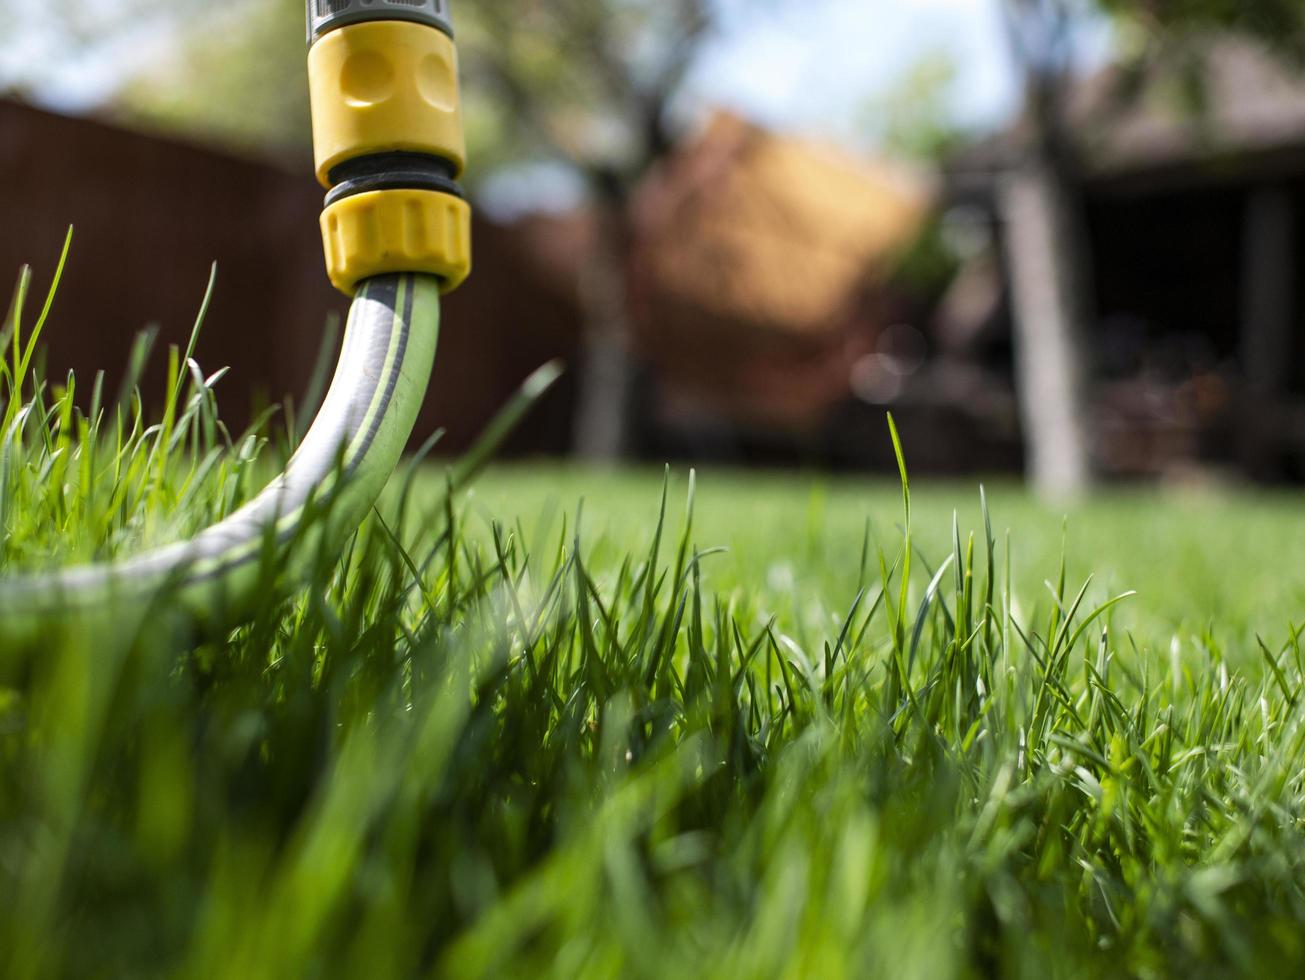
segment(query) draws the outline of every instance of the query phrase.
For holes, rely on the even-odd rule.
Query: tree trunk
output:
[[[632,416],[635,373],[632,353],[633,333],[628,301],[628,266],[631,244],[626,196],[609,193],[597,196],[594,247],[583,268],[580,293],[585,335],[585,353],[579,381],[579,394],[574,429],[575,450],[581,458],[599,462],[613,462],[628,456],[632,449]]]
[[[1028,135],[1021,162],[1007,178],[999,192],[1013,302],[1016,372],[1029,479],[1039,494],[1057,499],[1080,494],[1092,483],[1089,331],[1092,317],[1086,222],[1082,207],[1076,149],[1064,126],[1064,90],[1069,64],[1066,54],[1073,25],[1067,9],[1016,0],[1006,0],[1011,47],[1024,78]]]
[[[1075,201],[1058,174],[1038,160],[1010,174],[1002,188],[1000,205],[1006,225],[1006,249],[1013,297],[1017,388],[1023,427],[1029,480],[1040,495],[1060,499],[1083,492],[1091,483],[1089,378],[1083,277],[1079,258],[1082,240]]]

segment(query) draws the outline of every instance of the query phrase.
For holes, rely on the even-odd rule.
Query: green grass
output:
[[[3,975],[963,977],[1291,975],[1305,966],[1304,663],[1295,629],[1305,593],[1300,500],[1287,494],[1118,492],[1074,509],[1068,524],[1009,485],[994,485],[985,510],[976,485],[912,486],[824,477],[572,469],[555,465],[498,467],[451,500],[433,463],[405,496],[396,488],[339,559],[319,563],[307,588],[226,637],[200,642],[158,606],[118,612],[113,626],[65,621],[34,642],[0,644],[0,971]],[[178,369],[160,425],[146,425],[133,398],[90,401],[20,370],[25,342],[0,367],[0,417],[26,420],[2,434],[0,572],[121,553],[193,528],[254,491],[285,440],[225,435],[202,377]]]
[[[1116,618],[1123,627],[1144,629],[1155,638],[1172,631],[1184,636],[1209,627],[1237,647],[1254,646],[1254,633],[1282,633],[1289,618],[1305,619],[1305,495],[1295,491],[1206,486],[1114,489],[1068,507],[1040,503],[1008,478],[985,481],[993,533],[1005,553],[1008,534],[1017,601],[1042,601],[1064,554],[1072,578],[1092,576],[1097,597],[1134,589],[1140,594]],[[858,588],[862,541],[868,525],[872,543],[893,550],[900,544],[901,492],[895,479],[707,470],[699,474],[695,505],[701,544],[728,547],[703,570],[715,590],[743,588],[789,614],[794,607],[843,600]],[[501,466],[485,475],[467,498],[468,512],[482,523],[504,515],[519,516],[530,532],[584,501],[585,543],[609,559],[646,538],[663,475],[661,468],[601,472],[569,464]],[[913,487],[914,541],[930,560],[951,551],[953,512],[964,529],[983,527],[979,480],[930,481]],[[687,468],[671,473],[670,521],[683,521]]]

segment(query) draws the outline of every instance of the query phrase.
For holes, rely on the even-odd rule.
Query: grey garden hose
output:
[[[259,602],[278,595],[324,557],[332,558],[366,515],[388,480],[411,434],[431,374],[438,337],[440,297],[466,279],[471,267],[471,211],[457,182],[466,161],[455,52],[447,0],[308,0],[308,65],[317,178],[328,192],[320,221],[328,278],[353,300],[337,370],[315,422],[280,476],[248,504],[196,536],[125,561],[0,579],[0,635],[40,631],[55,622],[131,612],[145,619],[161,596],[200,628],[218,629],[241,621]],[[550,368],[533,375],[503,422],[488,433],[491,441],[549,380]]]
[[[194,622],[212,629],[234,624],[262,598],[270,567],[281,581],[300,579],[318,556],[335,554],[364,518],[391,475],[410,436],[431,375],[438,337],[440,282],[431,275],[406,273],[371,277],[361,285],[352,303],[336,372],[315,421],[281,475],[245,506],[188,541],[172,544],[122,562],[91,565],[25,576],[0,578],[0,634],[29,633],[80,613],[139,606],[162,592]]]

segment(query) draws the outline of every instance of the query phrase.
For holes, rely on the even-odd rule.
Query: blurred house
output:
[[[861,160],[826,145],[771,133],[723,112],[667,160],[641,187],[635,201],[636,242],[631,280],[638,352],[648,369],[647,417],[653,454],[848,465],[882,462],[887,446],[882,409],[875,410],[870,432],[848,424],[847,413],[861,403],[856,379],[884,362],[903,376],[922,363],[924,338],[911,323],[915,313],[909,292],[894,281],[894,273],[924,227],[932,205],[932,187],[919,173]]]
[[[71,118],[0,100],[0,272],[13,277],[24,262],[36,267],[35,296],[28,299],[27,323],[31,323],[55,266],[68,224],[76,225],[72,250],[44,337],[52,380],[74,369],[84,384],[103,368],[112,392],[125,368],[134,335],[148,326],[157,327],[159,343],[184,347],[201,302],[212,262],[218,265],[217,284],[196,354],[204,368],[232,367],[219,387],[219,401],[230,424],[243,426],[258,406],[304,395],[330,319],[344,314],[348,304],[325,281],[317,222],[323,193],[307,173],[291,173],[271,163],[246,159],[81,118]],[[527,236],[479,217],[475,226],[478,275],[446,302],[437,368],[416,437],[420,441],[438,427],[448,431],[439,451],[455,452],[466,447],[527,374],[550,357],[574,358],[578,316],[571,293],[536,262],[537,245]],[[569,436],[569,390],[565,381],[525,424],[514,442],[519,450],[562,451]],[[161,395],[166,358],[157,348],[143,386],[147,399]]]
[[[1093,335],[1096,456],[1107,473],[1154,476],[1195,466],[1240,469],[1260,477],[1305,476],[1305,118],[1305,77],[1247,41],[1229,38],[1210,41],[1193,99],[1192,77],[1182,65],[1157,65],[1140,80],[1110,69],[1084,81],[1071,94],[1069,115],[1085,167],[1082,180],[1096,326]],[[950,223],[969,244],[968,260],[941,309],[936,332],[942,363],[981,365],[994,384],[1010,385],[1010,317],[999,189],[1022,144],[1018,128],[973,147],[952,163],[949,176]]]

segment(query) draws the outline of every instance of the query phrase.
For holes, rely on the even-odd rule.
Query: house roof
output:
[[[1285,157],[1294,161],[1305,154],[1305,72],[1251,39],[1228,34],[1201,40],[1144,66],[1138,76],[1117,65],[1078,80],[1070,90],[1068,117],[1091,178],[1106,179],[1146,173],[1196,168],[1206,172],[1270,163]],[[1009,129],[973,146],[955,158],[948,170],[961,176],[1007,170],[1016,160],[1029,123],[1022,119]]]

